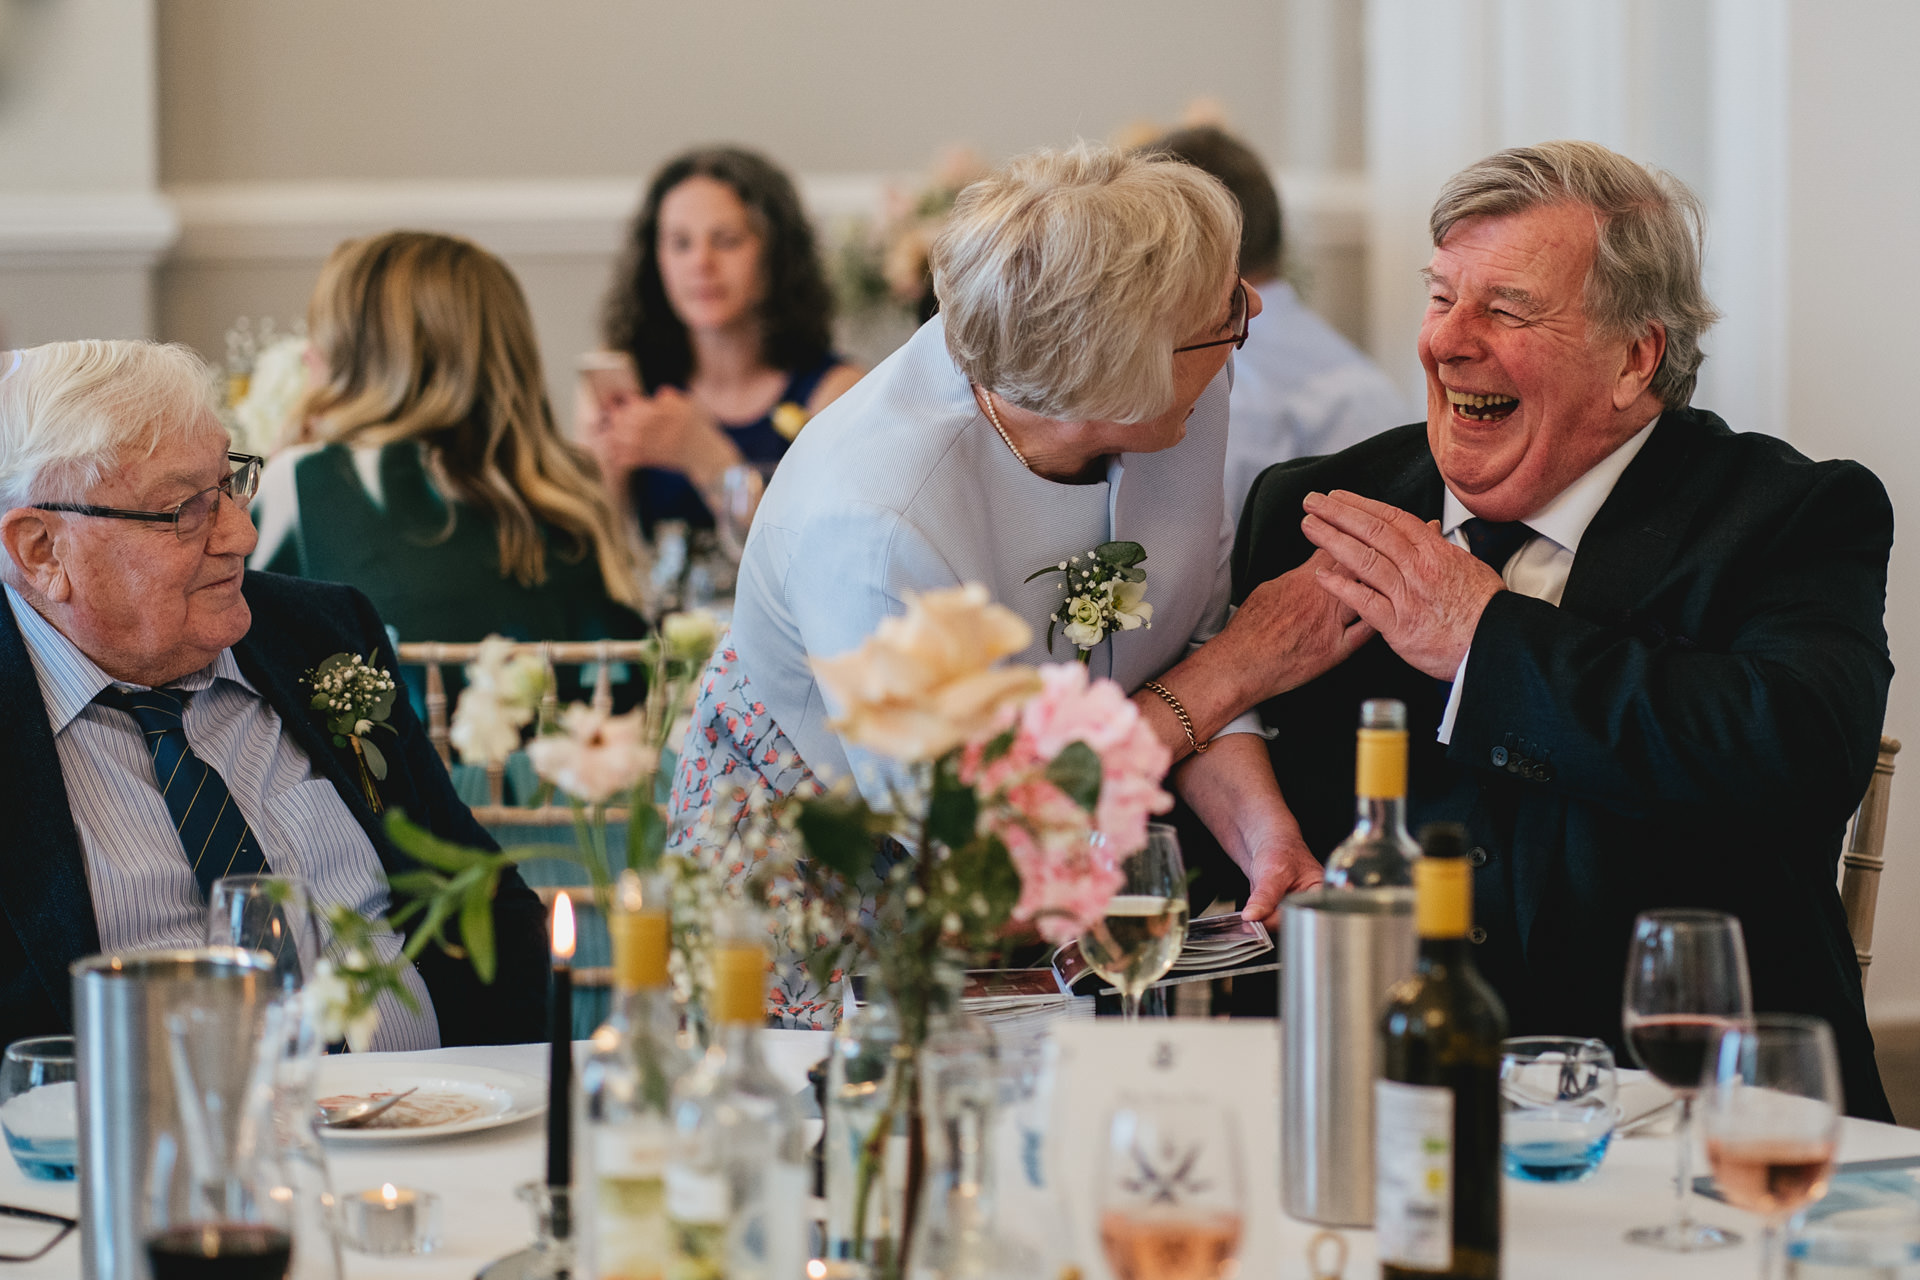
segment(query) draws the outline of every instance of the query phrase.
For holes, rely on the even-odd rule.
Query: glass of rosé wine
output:
[[[1766,1223],[1761,1244],[1763,1279],[1778,1274],[1784,1258],[1778,1247],[1779,1228],[1786,1219],[1825,1195],[1833,1172],[1843,1098],[1835,1044],[1828,1024],[1814,1017],[1767,1014],[1744,1020],[1722,1031],[1705,1067],[1699,1110],[1709,1163],[1722,1194],[1733,1205],[1760,1214]]]
[[[1224,1280],[1235,1273],[1243,1231],[1244,1193],[1234,1110],[1207,1099],[1125,1096],[1110,1116],[1099,1195],[1100,1235],[1104,1253],[1117,1280]]]

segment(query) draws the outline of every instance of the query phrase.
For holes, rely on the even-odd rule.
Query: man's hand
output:
[[[1301,525],[1307,538],[1330,556],[1334,564],[1319,574],[1320,586],[1379,632],[1397,654],[1411,666],[1440,680],[1454,679],[1488,601],[1505,587],[1499,574],[1441,536],[1436,527],[1407,512],[1344,490],[1329,494],[1308,494],[1303,504],[1308,514]]]
[[[1324,879],[1322,865],[1312,856],[1294,827],[1290,839],[1265,845],[1256,851],[1249,878],[1250,894],[1242,914],[1244,918],[1277,929],[1280,923],[1279,906],[1285,896],[1320,885]]]
[[[1258,585],[1234,613],[1227,627],[1207,646],[1221,645],[1232,652],[1232,664],[1243,680],[1241,705],[1252,706],[1305,684],[1341,663],[1376,633],[1356,612],[1324,591],[1315,570],[1337,568],[1332,558],[1318,551],[1306,563]]]

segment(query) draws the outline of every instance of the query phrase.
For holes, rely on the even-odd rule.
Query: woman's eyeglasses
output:
[[[229,452],[228,458],[236,467],[227,477],[215,485],[200,491],[166,511],[146,511],[73,503],[33,503],[35,509],[110,518],[172,524],[177,538],[187,541],[205,529],[222,495],[245,507],[257,492],[263,457]]]
[[[0,1204],[0,1262],[32,1262],[44,1256],[63,1241],[77,1227],[77,1220],[42,1211]]]
[[[1231,344],[1237,349],[1243,347],[1248,337],[1250,326],[1249,306],[1245,281],[1241,280],[1236,283],[1227,322],[1234,332],[1234,336],[1192,344],[1175,348],[1174,354]]]

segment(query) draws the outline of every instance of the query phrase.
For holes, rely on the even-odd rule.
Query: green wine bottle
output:
[[[1392,989],[1383,1027],[1382,1075],[1376,1083],[1376,1231],[1383,1278],[1452,1277],[1461,1280],[1493,1280],[1501,1274],[1501,1123],[1498,1070],[1508,1020],[1498,997],[1474,967],[1470,953],[1471,876],[1460,826],[1436,823],[1422,831],[1422,858],[1414,863],[1419,954],[1414,975]]]

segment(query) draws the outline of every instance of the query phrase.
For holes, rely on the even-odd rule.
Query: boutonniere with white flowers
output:
[[[376,730],[398,733],[388,722],[398,685],[391,673],[373,663],[372,657],[342,652],[330,656],[304,675],[304,681],[314,693],[309,705],[332,736],[333,746],[352,750],[364,798],[376,814],[383,808],[374,782],[386,779],[388,768],[384,756],[371,738]]]
[[[1050,615],[1046,646],[1051,654],[1055,630],[1062,628],[1066,638],[1078,648],[1081,663],[1090,661],[1090,650],[1116,632],[1151,626],[1153,606],[1144,602],[1147,575],[1138,566],[1148,557],[1140,544],[1129,541],[1107,541],[1089,552],[1034,571],[1025,581],[1031,582],[1050,573],[1061,573],[1064,596],[1061,606]]]

